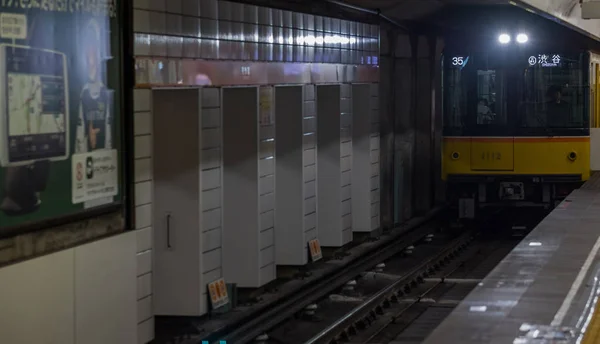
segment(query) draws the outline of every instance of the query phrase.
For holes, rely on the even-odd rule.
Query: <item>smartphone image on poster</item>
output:
[[[0,166],[7,167],[27,165],[41,160],[56,161],[66,160],[69,156],[69,106],[66,55],[60,52],[17,45],[3,44],[0,47],[0,80],[3,84],[0,90]]]

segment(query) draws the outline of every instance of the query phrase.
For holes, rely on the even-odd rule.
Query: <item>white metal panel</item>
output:
[[[210,189],[212,190],[203,191],[202,194],[202,210],[205,211],[207,210],[219,208],[221,205],[221,190],[219,189]]]
[[[206,252],[202,254],[203,259],[202,264],[202,271],[211,271],[216,269],[220,267],[221,265],[221,253],[222,255],[221,248]]]
[[[146,158],[151,156],[152,146],[151,135],[145,135],[143,136],[136,136],[134,139],[134,157],[137,159],[142,158]]]
[[[311,165],[309,166],[305,166],[304,169],[304,179],[306,183],[308,183],[314,181],[316,178],[316,170],[315,165]]]
[[[146,135],[152,133],[152,120],[150,111],[146,111],[142,112],[134,112],[134,135]]]
[[[146,228],[147,227],[151,226],[152,222],[152,204],[148,204],[140,206],[139,206],[135,208],[136,216],[136,229]]]
[[[304,185],[304,196],[306,199],[311,198],[316,196],[316,181],[314,180],[307,182]]]
[[[349,172],[341,173],[341,151],[340,136],[341,132],[340,97],[340,85],[318,85],[317,90],[317,120],[318,126],[317,151],[317,170],[318,188],[317,195],[319,211],[317,215],[319,232],[319,240],[322,246],[329,247],[340,247],[347,243],[342,235],[341,202],[341,187],[350,184]]]
[[[221,226],[222,219],[222,215],[221,208],[217,208],[209,210],[202,212],[202,231],[208,231],[217,228]]]
[[[304,200],[304,209],[305,215],[307,215],[316,212],[316,197],[311,197]]]
[[[236,283],[241,287],[260,287],[263,282],[260,272],[260,253],[261,213],[273,210],[274,202],[273,194],[260,195],[259,188],[260,173],[259,156],[273,155],[274,149],[268,142],[260,143],[259,112],[259,87],[234,87],[222,89],[221,99],[223,144],[223,247],[223,276],[227,282]]]
[[[148,181],[152,179],[152,161],[150,157],[145,158],[137,159],[134,161],[135,182]]]
[[[260,237],[261,235],[260,242],[260,249],[262,250],[268,247],[270,247],[274,245],[274,228],[272,227],[268,229],[261,232]]]
[[[149,273],[152,271],[152,252],[153,251],[149,250],[147,251],[141,252],[137,254],[136,258],[137,262],[137,276]]]
[[[70,249],[13,265],[0,269],[0,331],[3,343],[20,344],[40,343],[57,344],[74,344],[75,305],[74,292],[75,279],[74,270],[74,250]]]
[[[221,169],[219,168],[213,168],[215,169],[206,170],[202,171],[202,189],[205,190],[209,190],[219,188],[221,185]]]
[[[371,144],[372,140],[371,135],[371,102],[364,99],[370,99],[371,89],[370,84],[361,84],[357,85],[353,85],[353,147],[352,186],[352,200],[353,232],[371,232],[371,199],[370,195],[371,189],[370,185],[371,171]]]
[[[307,263],[307,256],[305,252],[306,242],[303,225],[306,208],[302,204],[306,198],[315,196],[315,180],[305,182],[306,162],[304,158],[305,154],[303,142],[303,134],[307,129],[314,132],[316,127],[314,119],[303,119],[303,86],[292,86],[290,87],[275,87],[275,108],[277,139],[277,156],[276,173],[277,207],[275,232],[276,260],[277,265],[303,265]]]
[[[274,227],[274,211],[269,211],[261,214],[260,215],[260,221],[261,225],[260,228],[261,232],[270,228]]]
[[[260,196],[260,213],[266,213],[264,212],[272,211],[274,208],[275,197],[274,193],[269,193]]]
[[[308,149],[304,151],[304,156],[303,161],[304,159],[304,165],[306,166],[315,164],[315,149]]]
[[[275,189],[275,179],[274,175],[269,175],[260,178],[260,194],[263,195],[270,193],[273,193]]]
[[[202,94],[201,89],[169,89],[154,91],[152,97],[153,104],[154,148],[153,156],[154,170],[154,195],[153,210],[154,246],[152,252],[155,257],[153,274],[154,284],[153,305],[157,315],[200,316],[203,300],[201,296],[201,274],[204,256],[199,254],[202,250],[201,211],[220,207],[220,189],[213,189],[208,194],[202,193],[201,172],[204,166],[200,163],[205,157],[201,142]],[[219,154],[213,160],[220,161]]]
[[[141,112],[150,111],[151,107],[151,90],[147,89],[135,89],[134,92],[134,112]]]
[[[137,296],[138,300],[148,296],[152,294],[152,275],[153,274],[150,273],[137,277]]]
[[[220,127],[221,120],[220,117],[220,108],[216,107],[205,107],[208,105],[204,102],[203,107],[202,119],[203,123],[203,128],[215,128]],[[206,92],[212,92],[213,89],[203,89],[203,93]]]
[[[220,227],[212,230],[203,232],[202,237],[202,252],[206,252],[214,250],[221,247],[221,232]]]
[[[136,309],[137,300],[136,275],[136,232],[130,232],[74,248],[75,270],[75,343],[103,344],[107,343],[124,344],[136,342],[136,334],[133,330],[139,324]],[[150,318],[152,314],[150,313],[143,320]]]
[[[153,228],[150,227],[142,229],[136,231],[137,241],[137,251],[138,253],[146,251],[151,249],[152,247],[152,229]]]
[[[273,174],[274,172],[274,160],[272,159],[263,159],[259,161],[259,164],[260,176],[264,176]]]
[[[142,323],[138,324],[137,335],[138,335],[138,339],[137,343],[140,344],[146,344],[150,342],[150,341],[154,339],[154,318],[141,322]]]
[[[203,129],[202,134],[202,149],[216,148],[221,146],[221,132],[220,128],[209,128],[207,129]]]
[[[136,206],[151,203],[152,201],[152,181],[144,181],[146,182],[135,183],[135,196],[134,198]]]

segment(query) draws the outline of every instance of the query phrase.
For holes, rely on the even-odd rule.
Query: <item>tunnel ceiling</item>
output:
[[[420,23],[448,30],[468,30],[477,35],[485,35],[487,31],[494,29],[498,26],[498,22],[535,29],[540,27],[549,25],[553,28],[545,33],[543,39],[553,40],[552,35],[567,31],[564,27],[574,30],[569,25],[561,24],[542,15],[530,13],[520,6],[512,6],[510,0],[344,0],[340,2],[372,10],[378,10],[384,15],[400,23]],[[575,31],[570,33],[570,37],[590,46],[594,46],[598,44],[580,32],[574,36]],[[464,12],[465,7],[470,9]]]
[[[400,21],[410,20],[412,21],[425,19],[430,15],[448,6],[457,5],[489,5],[508,4],[508,0],[345,0],[344,2],[353,5],[374,10],[380,10],[382,14]]]

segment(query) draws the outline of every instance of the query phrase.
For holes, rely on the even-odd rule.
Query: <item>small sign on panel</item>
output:
[[[211,301],[212,309],[217,309],[229,303],[227,288],[224,280],[225,279],[221,278],[208,284],[208,288]]]
[[[313,239],[308,242],[310,251],[311,257],[312,262],[315,262],[323,258],[322,252],[319,241],[318,239]]]

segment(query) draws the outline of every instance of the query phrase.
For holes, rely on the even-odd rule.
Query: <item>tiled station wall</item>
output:
[[[372,84],[371,87],[370,101],[371,107],[371,141],[370,145],[371,153],[371,229],[376,230],[380,229],[380,166],[379,162],[380,154],[380,119],[379,106],[380,102],[379,95],[379,84]]]
[[[152,208],[152,182],[153,178],[152,167],[152,126],[151,99],[151,90],[134,90],[134,158],[135,212],[135,221],[138,238],[137,261],[137,296],[138,310],[137,314],[138,328],[138,343],[146,343],[154,338],[154,324],[152,308],[152,221],[153,217]]]
[[[340,150],[341,154],[340,160],[341,172],[341,199],[342,203],[341,208],[342,235],[345,243],[351,241],[352,235],[352,201],[351,197],[352,185],[352,89],[351,84],[342,84],[340,92],[341,100],[340,139],[341,148]]]
[[[256,6],[227,1],[207,0],[134,0],[134,8],[135,56],[259,61],[305,62],[378,65],[379,31],[378,26],[319,16]]]
[[[317,239],[318,235],[317,228],[317,199],[316,195],[317,189],[316,172],[316,154],[317,130],[316,108],[315,85],[304,85],[304,92],[303,144],[304,192],[304,228],[306,241]]]
[[[148,89],[136,89],[134,93],[135,177],[136,227],[138,231],[138,335],[140,343],[146,343],[152,339],[154,331],[152,311],[152,246],[151,242],[152,232],[152,143],[152,126],[151,99],[152,91]],[[203,264],[202,268],[203,280],[208,281],[216,280],[222,276],[221,261],[221,213],[222,199],[221,186],[222,174],[221,167],[222,163],[221,144],[222,140],[221,129],[220,88],[203,88],[202,93],[202,188],[202,224]],[[202,290],[206,295],[206,287]]]
[[[275,155],[276,141],[275,125],[271,119],[275,115],[271,114],[266,118],[259,118],[259,185],[260,237],[259,241],[260,257],[259,261],[260,267],[260,283],[265,284],[274,279],[276,274],[275,259],[275,231],[274,227],[275,217],[275,169],[276,159]],[[260,87],[261,95],[271,95],[266,99],[273,99],[274,88],[270,86]],[[269,109],[274,108],[269,103]]]
[[[217,0],[134,0],[134,29],[135,43],[134,54],[138,57],[172,58],[319,63],[360,64],[378,65],[379,30],[377,26],[318,16]],[[134,93],[135,113],[135,175],[136,227],[138,231],[138,343],[147,343],[153,338],[152,295],[152,143],[151,89],[136,89]],[[202,179],[203,281],[212,281],[222,276],[221,242],[222,202],[222,144],[220,87],[202,89]],[[265,270],[263,281],[275,278],[274,246],[275,180],[275,135],[273,123],[259,123],[260,149],[259,173],[260,177],[261,274]],[[304,86],[304,119],[303,123],[304,141],[304,232],[307,241],[318,237],[316,190],[316,117],[315,84]],[[374,132],[372,138],[372,154],[373,174],[372,183],[373,227],[379,227],[378,119],[374,119]],[[351,139],[344,134],[340,143],[345,154],[341,159],[351,161]],[[351,103],[351,86],[344,83],[341,101]],[[351,164],[342,163],[345,169],[339,173],[351,174]],[[346,107],[342,116],[351,118],[351,108]],[[348,194],[345,200],[350,210],[351,198]],[[346,229],[351,236],[351,220]],[[378,95],[374,90],[371,101]],[[378,116],[375,107],[372,116]],[[346,185],[341,185],[343,193]]]
[[[220,88],[203,88],[202,93],[202,131],[201,135],[202,155],[202,198],[201,203],[203,212],[202,217],[202,265],[203,281],[214,281],[222,276],[222,264],[221,260],[222,248],[221,240],[222,230],[222,147],[222,126]],[[206,300],[207,287],[203,287],[203,299]],[[207,302],[203,302],[202,306],[207,306]]]
[[[134,93],[135,103],[135,177],[136,227],[138,231],[138,332],[140,344],[151,340],[153,335],[152,302],[152,245],[151,241],[152,221],[152,136],[151,89],[136,89]],[[221,253],[222,173],[220,88],[202,88],[202,207],[203,281],[212,281],[222,277]],[[266,282],[275,278],[274,246],[275,180],[275,163],[276,135],[273,123],[259,125],[260,141],[260,215],[261,235],[260,239],[261,261],[261,280]],[[318,238],[316,192],[316,138],[315,85],[304,85],[304,155],[304,230],[306,241]],[[351,218],[351,200],[350,189],[351,177],[352,141],[348,133],[351,129],[351,107],[344,106],[342,115],[342,148],[341,191],[344,196],[342,219]],[[372,167],[371,189],[372,215],[372,229],[379,228],[379,142],[377,105],[372,105],[371,163]],[[343,102],[350,104],[351,90],[350,84],[344,84]],[[377,84],[372,85],[371,104],[377,104]],[[351,236],[351,219],[344,229]]]

